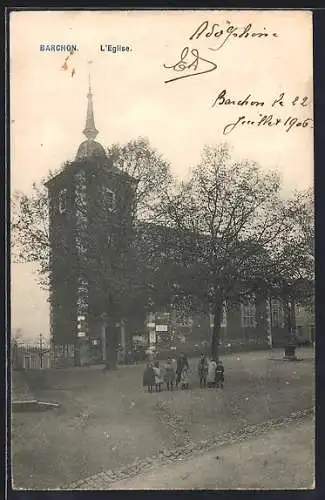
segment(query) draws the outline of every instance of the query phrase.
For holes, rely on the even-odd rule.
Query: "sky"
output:
[[[85,123],[89,69],[91,73],[96,128],[100,131],[96,140],[106,146],[143,136],[170,162],[175,176],[185,179],[191,167],[199,163],[202,146],[228,142],[233,149],[234,158],[254,160],[265,169],[277,169],[281,175],[285,196],[295,189],[303,189],[313,184],[313,131],[311,127],[294,126],[287,132],[283,124],[288,117],[296,118],[298,124],[312,117],[312,15],[306,11],[202,11],[192,12],[151,11],[131,12],[26,11],[11,13],[10,42],[11,188],[29,193],[33,182],[39,182],[53,169],[74,158],[79,144],[85,139],[82,134]],[[18,265],[12,266],[12,327],[24,327],[31,334],[42,329],[45,336],[48,331],[48,307],[45,294],[40,291],[31,270],[33,266]],[[272,121],[281,120],[277,126],[237,125],[227,136],[222,131],[245,114],[244,120],[258,121],[259,114],[272,115]],[[244,100],[249,94],[252,100],[265,102],[263,107],[212,104],[223,90],[231,101]],[[63,68],[68,53],[40,51],[40,44],[76,44],[78,49],[66,62],[67,70]],[[183,62],[191,68],[180,71],[163,66],[175,66],[186,46],[190,50]],[[128,46],[131,50],[122,52],[100,51],[106,44]],[[207,26],[198,39],[190,38],[205,21]],[[193,76],[166,83],[170,79],[191,74]],[[271,104],[282,94],[282,104]],[[267,37],[256,37],[257,32],[269,33]],[[195,53],[201,58],[195,68]],[[233,35],[224,32],[228,27]],[[216,65],[216,69],[203,73]]]

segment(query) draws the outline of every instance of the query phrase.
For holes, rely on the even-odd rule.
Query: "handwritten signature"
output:
[[[166,69],[170,69],[176,72],[187,72],[181,76],[174,77],[165,81],[164,83],[168,83],[182,79],[200,75],[211,72],[217,69],[217,64],[204,58],[199,55],[199,51],[196,49],[191,49],[188,47],[186,47],[182,50],[180,58],[175,64],[169,65],[164,64],[163,67]]]
[[[269,32],[265,27],[259,31],[254,30],[252,24],[250,23],[244,26],[239,26],[233,25],[228,19],[225,23],[225,26],[222,27],[217,23],[210,24],[207,20],[200,24],[189,38],[189,40],[197,40],[202,36],[205,38],[210,38],[218,40],[219,44],[215,47],[210,47],[211,52],[219,50],[231,39],[238,39],[238,40],[250,38],[264,39],[267,38],[278,37],[277,32]]]

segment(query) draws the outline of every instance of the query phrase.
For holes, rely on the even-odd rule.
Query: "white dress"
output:
[[[189,384],[189,371],[188,369],[184,369],[182,372],[181,379],[181,384]]]
[[[208,383],[212,383],[215,382],[215,376],[216,366],[217,366],[215,361],[209,361],[208,366],[208,372],[207,381]]]
[[[162,374],[161,373],[161,369],[157,367],[153,367],[154,372],[155,376],[155,384],[162,384],[163,382]]]

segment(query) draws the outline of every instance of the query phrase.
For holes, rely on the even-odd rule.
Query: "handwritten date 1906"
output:
[[[182,79],[195,76],[201,75],[205,73],[208,73],[217,69],[217,65],[215,63],[204,58],[199,55],[199,51],[196,49],[191,49],[188,47],[186,47],[182,50],[180,58],[175,64],[169,65],[169,66],[165,64],[162,66],[166,69],[170,69],[176,72],[183,72],[187,73],[180,76],[174,77],[170,79],[165,81],[164,83],[168,83]]]
[[[284,119],[281,117],[274,116],[273,114],[265,114],[259,113],[259,118],[252,119],[247,119],[246,115],[239,116],[235,121],[226,125],[223,130],[223,135],[229,135],[233,130],[243,126],[245,127],[250,126],[248,127],[264,128],[283,127],[287,133],[292,129],[301,127],[302,128],[313,128],[313,119],[311,118],[300,119],[295,116],[289,116]]]

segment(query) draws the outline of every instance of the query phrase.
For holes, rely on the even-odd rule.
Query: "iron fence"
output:
[[[11,364],[13,369],[46,369],[62,367],[74,366],[77,353],[77,349],[75,345],[58,345],[47,347],[32,346],[27,344],[19,345],[13,344],[11,352]]]

